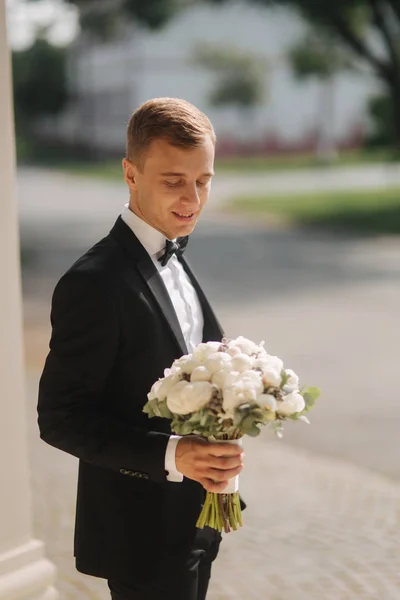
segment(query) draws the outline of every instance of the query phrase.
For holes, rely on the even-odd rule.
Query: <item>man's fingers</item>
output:
[[[237,444],[225,444],[211,443],[204,448],[208,454],[219,457],[230,457],[237,456],[243,453],[242,447]]]
[[[208,465],[212,468],[225,470],[229,469],[233,469],[243,464],[242,455],[239,455],[231,457],[217,457],[210,455],[207,461]]]
[[[211,479],[215,481],[220,482],[228,480],[240,474],[240,473],[244,467],[240,466],[239,467],[232,469],[227,470],[209,469],[206,474],[207,478]]]
[[[203,478],[200,482],[207,491],[214,493],[220,493],[225,489],[228,484],[227,480],[220,482],[216,482],[211,479],[207,478]]]

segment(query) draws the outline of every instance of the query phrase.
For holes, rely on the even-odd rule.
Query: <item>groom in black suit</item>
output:
[[[126,157],[123,161],[124,176],[130,192],[129,202],[108,235],[77,261],[57,283],[52,302],[52,334],[49,353],[40,383],[38,409],[41,438],[50,444],[79,458],[79,472],[74,549],[78,571],[107,579],[113,600],[205,600],[213,560],[218,552],[220,536],[212,529],[196,530],[196,522],[207,491],[223,491],[228,479],[242,471],[241,447],[207,442],[200,438],[172,436],[166,419],[150,419],[142,412],[150,387],[177,358],[191,351],[198,343],[221,339],[223,332],[200,286],[183,256],[185,245],[209,196],[214,160],[215,134],[209,119],[194,106],[182,100],[163,98],[146,102],[131,117],[128,128]]]

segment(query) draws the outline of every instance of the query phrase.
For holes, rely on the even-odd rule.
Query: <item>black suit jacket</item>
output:
[[[149,579],[156,569],[171,568],[190,548],[196,532],[195,525],[206,493],[200,484],[185,478],[182,483],[167,482],[164,466],[165,453],[170,433],[169,421],[157,418],[149,419],[142,411],[151,387],[175,359],[188,352],[171,300],[152,260],[127,225],[119,218],[110,233],[76,262],[57,284],[52,301],[52,334],[49,352],[39,386],[38,417],[41,438],[50,444],[79,458],[79,469],[75,537],[76,568],[87,574],[129,582]],[[183,256],[181,262],[197,291],[204,314],[204,341],[220,340],[223,332],[206,298]]]

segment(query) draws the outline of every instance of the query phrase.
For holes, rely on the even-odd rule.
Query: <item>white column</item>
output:
[[[6,38],[5,0],[0,0],[0,286],[0,504],[0,600],[55,600],[59,596],[53,585],[56,568],[45,558],[43,543],[32,538],[32,524],[26,427],[24,397],[24,383],[19,252],[15,183],[14,137],[11,85],[10,59]]]

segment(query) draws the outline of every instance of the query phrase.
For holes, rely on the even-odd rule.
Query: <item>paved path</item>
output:
[[[274,438],[272,433],[265,431],[262,439],[246,440],[246,468],[241,478],[241,490],[250,507],[244,512],[244,529],[225,536],[220,555],[215,566],[208,600],[376,600],[400,600],[400,485],[380,476],[344,463],[330,460],[292,449]],[[33,410],[36,387],[36,377],[29,379],[30,443],[33,479],[35,534],[46,541],[48,554],[59,569],[59,587],[63,600],[106,600],[108,596],[104,581],[78,574],[75,570],[71,556],[75,502],[76,460],[38,441],[33,423]]]
[[[277,354],[302,375],[303,381],[320,385],[325,393],[311,416],[313,425],[292,424],[281,443],[267,435],[246,444],[247,462],[241,489],[249,504],[242,532],[228,535],[215,569],[210,600],[355,600],[400,600],[400,457],[398,374],[400,315],[400,244],[397,238],[364,239],[288,230],[272,231],[252,223],[208,213],[192,239],[188,253],[229,334],[265,339],[269,350]],[[77,255],[109,227],[123,200],[113,198],[113,210],[100,197],[100,186],[74,181],[70,212],[65,205],[57,218],[57,209],[48,221],[46,210],[33,210],[41,186],[28,178],[24,184],[30,191],[31,219],[22,235],[33,251],[32,265],[25,271],[27,356],[29,365],[28,402],[36,533],[47,542],[48,553],[60,569],[60,587],[64,600],[106,599],[103,582],[75,574],[71,554],[75,494],[76,460],[46,446],[37,439],[34,411],[37,379],[47,344],[47,315],[49,296],[55,280]],[[43,181],[43,189],[53,186],[54,198],[67,198],[66,190],[55,181]],[[93,213],[93,207],[104,202],[105,214]],[[76,220],[78,206],[82,206],[82,221]]]

